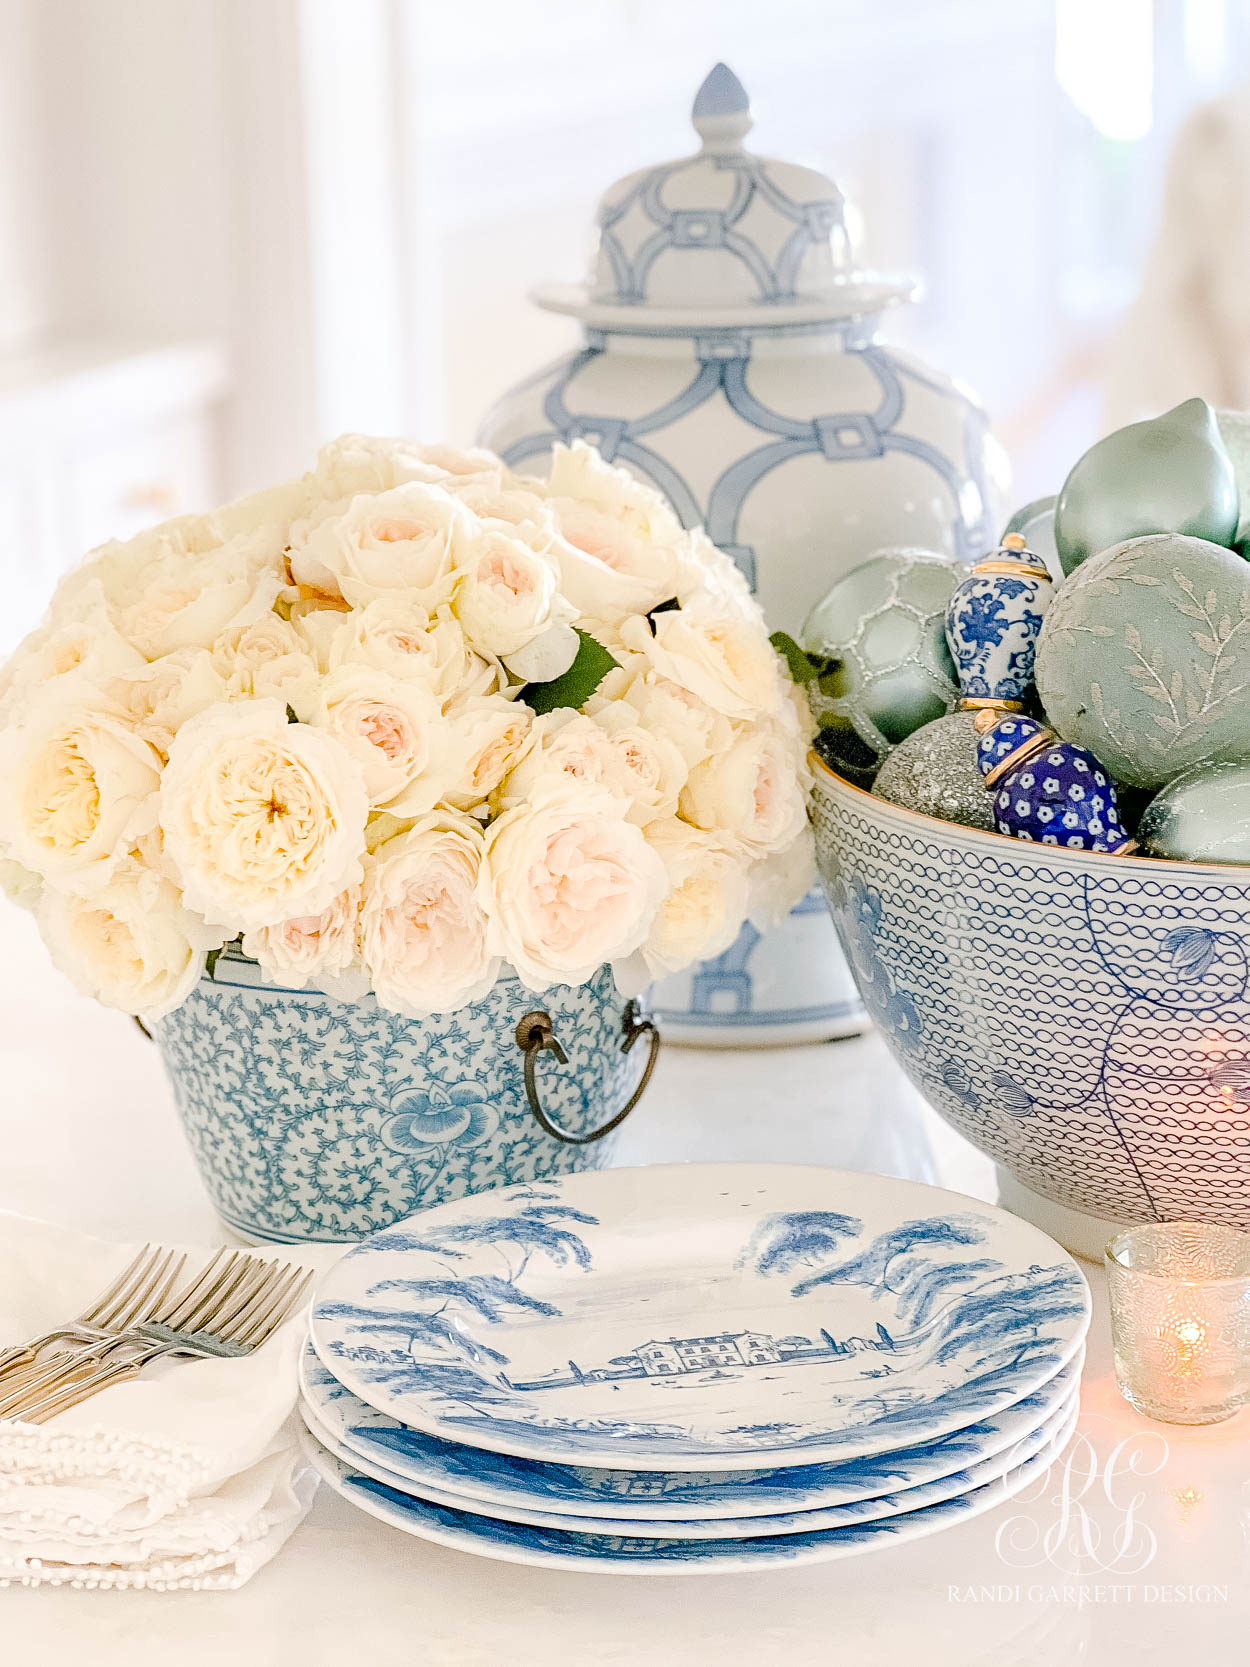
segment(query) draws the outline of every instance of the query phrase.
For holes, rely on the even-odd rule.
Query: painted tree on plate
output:
[[[769,1214],[754,1231],[736,1260],[737,1268],[751,1267],[762,1276],[791,1272],[796,1267],[816,1266],[838,1252],[845,1241],[860,1234],[863,1224],[857,1217],[827,1210]]]

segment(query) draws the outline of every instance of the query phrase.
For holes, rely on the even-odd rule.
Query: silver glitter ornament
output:
[[[994,831],[992,801],[977,763],[976,711],[958,711],[939,718],[917,730],[892,751],[877,774],[872,793],[902,807],[954,823]]]

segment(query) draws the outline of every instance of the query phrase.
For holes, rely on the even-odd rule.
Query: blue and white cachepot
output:
[[[1119,1225],[1153,1220],[1204,1220],[1250,1230],[1250,875],[1244,867],[1165,861],[1079,849],[946,823],[866,794],[818,763],[812,809],[822,881],[869,1009],[906,1074],[943,1117],[998,1164],[1001,1201],[1081,1254],[1096,1256]]]
[[[354,1242],[423,1208],[494,1187],[603,1166],[610,1159],[614,1130],[645,1088],[658,1039],[654,1027],[620,996],[607,965],[582,987],[557,986],[537,995],[505,972],[485,998],[454,1013],[414,1021],[380,1008],[372,995],[346,1003],[318,989],[293,990],[273,985],[259,966],[228,949],[183,1005],[153,1026],[189,1141],[214,1207],[228,1227],[250,1242]]]
[[[1004,511],[1007,471],[978,404],[950,379],[880,339],[879,315],[915,295],[915,282],[864,274],[853,265],[841,192],[824,174],[745,151],[742,141],[752,125],[746,93],[729,69],[718,64],[699,90],[692,113],[701,148],[695,155],[633,173],[609,190],[599,210],[599,250],[590,283],[537,290],[536,303],[584,322],[585,344],[504,396],[483,422],[480,438],[516,468],[541,469],[554,441],[585,440],[664,491],[685,526],[701,525],[748,577],[772,627],[797,636],[810,609],[840,575],[883,546],[917,546],[973,561],[994,547]],[[725,1045],[818,1039],[857,1033],[867,1022],[818,893],[763,937],[751,927],[715,962],[656,987],[657,1012],[671,1040]]]

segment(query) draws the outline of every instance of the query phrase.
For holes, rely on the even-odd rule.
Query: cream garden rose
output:
[[[448,803],[467,811],[483,803],[495,790],[522,752],[533,716],[527,707],[497,695],[465,697],[449,714],[448,748],[450,760],[445,797]]]
[[[508,531],[537,553],[550,553],[557,536],[556,521],[551,509],[540,494],[519,484],[495,486],[477,476],[464,479],[451,479],[444,483],[474,515],[488,527]]]
[[[668,888],[664,863],[637,827],[622,818],[620,798],[598,786],[551,782],[536,790],[534,799],[505,812],[488,830],[478,896],[488,921],[487,946],[512,965],[526,986],[540,991],[555,983],[578,984],[588,980],[603,963],[628,956],[643,943]]]
[[[663,736],[678,750],[689,769],[728,746],[734,735],[733,724],[690,690],[659,676],[640,655],[648,669],[629,682],[619,695],[638,715],[638,722],[652,732]]]
[[[6,712],[18,713],[37,697],[42,698],[48,684],[57,679],[76,674],[79,682],[95,687],[105,687],[113,677],[146,670],[147,662],[142,654],[113,628],[101,595],[96,606],[81,619],[45,626],[30,634],[0,672],[0,725],[4,724]]]
[[[284,583],[272,540],[263,533],[240,533],[222,544],[208,518],[187,518],[125,544],[105,546],[59,586],[51,611],[68,619],[89,617],[103,605],[116,631],[150,661],[183,648],[205,647],[230,627],[249,625],[270,615]]]
[[[342,892],[320,914],[299,916],[243,934],[242,949],[283,984],[301,988],[312,983],[335,994],[340,999],[352,999],[367,992],[370,984],[360,968],[358,957],[358,919],[362,888],[353,885]]]
[[[442,445],[423,446],[407,439],[370,436],[348,433],[321,447],[315,468],[305,480],[310,490],[310,507],[314,515],[328,506],[337,514],[356,496],[381,493],[411,482],[477,484],[499,489],[508,476],[499,458],[481,449],[464,450]],[[291,521],[301,518],[292,513]]]
[[[27,869],[71,892],[86,894],[99,890],[156,820],[156,795],[161,779],[161,760],[153,748],[129,727],[119,709],[88,684],[66,676],[36,700],[25,723],[6,730],[0,748],[0,774],[6,786],[0,797],[0,854],[10,856]]]
[[[35,913],[60,965],[101,1000],[136,1012],[165,1013],[189,992],[209,950],[231,940],[284,987],[314,984],[349,1000],[369,988],[393,1011],[418,1017],[479,999],[507,963],[534,989],[587,979],[609,960],[631,988],[727,946],[747,912],[782,905],[810,872],[804,756],[810,724],[738,570],[698,529],[685,529],[660,493],[582,445],[555,446],[548,479],[520,477],[489,453],[347,434],[325,446],[306,475],[102,547],[59,584],[46,619],[0,672],[0,888]]]
[[[733,720],[749,721],[761,714],[776,714],[781,708],[784,687],[779,658],[768,641],[760,620],[747,613],[730,612],[716,597],[698,597],[682,608],[657,615],[652,622],[632,618],[622,634],[627,645],[646,655],[659,674],[693,694],[715,711]]]
[[[227,698],[274,696],[289,702],[301,694],[310,695],[316,688],[319,670],[306,641],[291,623],[272,613],[247,625],[229,627],[215,639],[211,649],[212,662],[225,687]]]
[[[180,727],[191,717],[229,698],[228,686],[212,654],[206,649],[180,650],[116,677],[106,687],[107,696],[119,706],[136,734],[166,758]]]
[[[749,892],[746,913],[761,931],[784,919],[816,882],[816,871],[813,833],[809,825],[794,842],[764,859],[752,863],[748,871]]]
[[[616,626],[629,616],[641,615],[677,594],[681,566],[678,554],[685,536],[676,516],[661,497],[621,470],[608,465],[580,441],[571,448],[557,447],[546,491],[548,503],[558,522],[560,536],[553,548],[561,573],[561,589],[582,617]]]
[[[537,720],[532,728],[525,749],[499,793],[499,803],[505,807],[526,801],[546,780],[561,780],[598,785],[620,798],[624,814],[641,825],[674,812],[688,772],[681,750],[665,736],[646,729],[637,712],[624,701],[602,703],[593,716],[563,710]]]
[[[415,814],[431,808],[442,795],[447,769],[447,740],[439,701],[424,687],[363,666],[348,665],[326,674],[315,695],[300,712],[307,722],[333,736],[359,765],[370,805]]]
[[[594,715],[594,721],[608,736],[612,754],[611,779],[628,801],[630,819],[644,826],[676,812],[680,792],[688,777],[688,767],[679,745],[663,733],[644,725],[640,715],[624,700],[604,704]]]
[[[650,976],[660,978],[691,964],[721,954],[736,938],[748,905],[748,862],[714,835],[703,832],[672,816],[652,823],[647,830],[648,845],[662,858],[670,886],[641,949]]]
[[[368,803],[361,767],[336,738],[303,724],[291,724],[280,702],[261,699],[214,707],[188,722],[176,737],[159,790],[159,817],[165,852],[179,878],[186,904],[213,924],[244,932],[299,916],[321,914],[339,894],[361,880]]]
[[[487,922],[477,893],[485,838],[479,822],[452,811],[437,811],[416,821],[411,828],[384,843],[367,860],[361,927],[362,952],[380,1005],[413,1018],[449,1011],[481,998],[493,986],[500,964],[488,945]]]
[[[349,665],[365,666],[425,687],[445,705],[458,697],[495,692],[504,676],[500,664],[471,648],[459,623],[451,616],[429,616],[423,607],[400,598],[384,597],[342,616],[329,615],[322,668],[330,672]],[[306,616],[300,625],[307,630],[310,622]]]
[[[175,886],[137,864],[129,864],[97,894],[86,898],[45,887],[38,902],[38,923],[53,960],[81,992],[104,1004],[154,1021],[181,1005],[203,972],[207,950],[220,946],[223,936],[182,906]]]
[[[553,782],[558,785],[579,784],[602,788],[620,798],[623,812],[628,806],[623,785],[618,779],[622,769],[607,731],[589,716],[565,709],[536,718],[530,729],[524,749],[496,795],[500,808],[512,808],[527,801],[542,787]]]
[[[573,618],[573,609],[559,596],[557,571],[553,563],[521,540],[498,528],[488,527],[473,541],[465,540],[457,552],[458,580],[452,607],[468,638],[482,651],[504,658],[535,640],[553,624],[564,624]]]
[[[681,814],[688,822],[707,831],[720,831],[757,856],[771,855],[799,839],[806,825],[806,800],[803,758],[800,746],[793,736],[778,727],[741,732],[725,752],[713,756],[692,771],[681,796]]]
[[[392,490],[354,498],[344,511],[308,529],[293,528],[289,565],[294,581],[307,592],[342,598],[355,608],[381,597],[399,597],[431,610],[449,601],[454,591],[457,556],[463,559],[478,535],[472,519],[458,500],[437,484],[410,482]]]

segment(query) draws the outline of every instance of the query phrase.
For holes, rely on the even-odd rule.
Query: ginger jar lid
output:
[[[917,280],[865,272],[856,267],[845,222],[845,202],[834,181],[818,171],[748,152],[742,143],[752,124],[748,97],[739,79],[723,64],[717,64],[699,87],[691,117],[702,146],[695,155],[629,174],[608,191],[598,210],[599,243],[590,280],[584,285],[543,285],[532,297],[542,308],[579,317],[591,326],[647,332],[747,326],[775,327],[856,319],[916,296]]]

